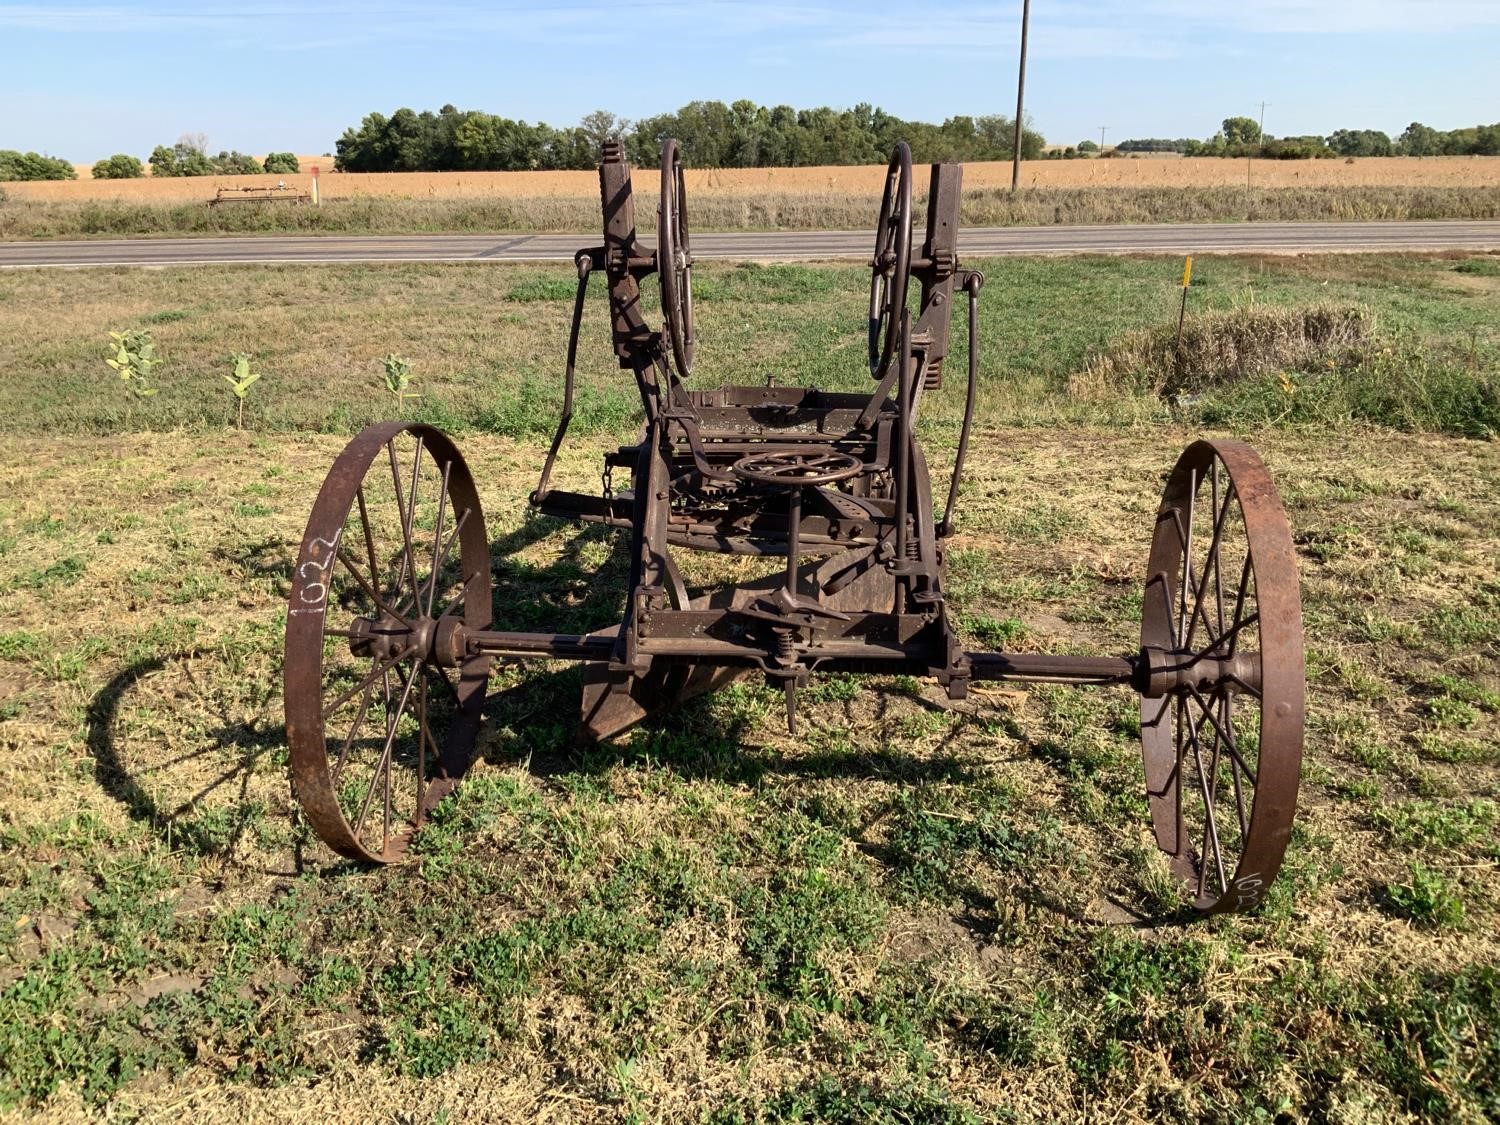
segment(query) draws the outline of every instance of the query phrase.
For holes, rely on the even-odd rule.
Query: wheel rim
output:
[[[489,547],[474,481],[452,442],[432,427],[387,422],[362,431],[337,458],[314,504],[291,583],[284,672],[286,719],[296,793],[313,828],[330,847],[347,858],[391,863],[403,857],[412,834],[465,774],[473,755],[490,660],[464,651],[463,631],[488,628],[492,616]]]
[[[694,335],[691,274],[692,260],[685,197],[684,171],[677,142],[669,138],[663,149],[658,227],[658,266],[662,295],[663,315],[673,354],[679,373],[684,376],[691,374],[694,351]]]
[[[1294,549],[1286,516],[1263,462],[1250,447],[1238,442],[1197,442],[1182,455],[1168,482],[1153,538],[1143,608],[1142,643],[1152,683],[1141,703],[1143,763],[1156,841],[1200,911],[1250,910],[1262,902],[1282,863],[1295,811],[1303,739],[1305,682],[1301,610]]]
[[[907,291],[910,274],[910,250],[912,234],[912,167],[910,149],[904,141],[897,145],[889,162],[876,235],[871,277],[868,336],[869,361],[873,378],[882,380],[898,350],[900,327],[907,304]]]

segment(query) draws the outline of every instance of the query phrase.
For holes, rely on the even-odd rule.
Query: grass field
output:
[[[971,225],[1209,221],[1399,219],[1487,219],[1500,217],[1500,158],[1445,157],[1426,159],[1371,158],[1354,161],[1261,161],[1132,159],[1028,162],[1023,168],[1023,192],[1012,196],[1008,164],[980,163],[965,165],[964,223]],[[111,237],[135,235],[284,231],[409,232],[478,230],[594,232],[599,227],[597,178],[593,172],[485,172],[455,173],[326,174],[321,177],[322,207],[274,203],[208,207],[216,188],[285,182],[306,192],[310,175],[23,183],[2,185],[8,199],[0,204],[0,239]],[[690,215],[697,230],[780,229],[860,229],[874,223],[884,169],[866,166],[783,169],[690,170],[686,173]],[[634,183],[643,228],[650,226],[659,178],[655,169],[637,169]],[[916,187],[925,190],[926,178],[919,168]]]
[[[1166,468],[1211,417],[1261,446],[1288,504],[1302,566],[1309,644],[1309,738],[1299,819],[1285,876],[1259,915],[1195,924],[1172,909],[1151,850],[1127,693],[984,691],[950,708],[930,684],[896,678],[826,679],[804,695],[802,739],[786,737],[774,692],[741,684],[584,756],[567,750],[578,673],[560,666],[504,672],[473,779],[405,868],[368,873],[335,861],[296,818],[288,792],[278,676],[287,579],[311,497],[348,430],[381,413],[377,357],[394,348],[413,358],[425,413],[460,423],[490,525],[501,613],[579,630],[618,616],[624,572],[611,537],[524,516],[557,383],[569,285],[564,271],[517,267],[44,273],[0,276],[0,424],[0,901],[0,1106],[56,1121],[101,1112],[152,1119],[873,1121],[1188,1120],[1484,1121],[1500,1113],[1500,459],[1494,443],[1417,430],[1461,429],[1455,406],[1416,401],[1445,378],[1494,387],[1499,286],[1491,260],[1363,258],[1199,262],[1204,309],[1353,301],[1377,318],[1373,355],[1333,376],[1286,370],[1170,408],[1131,384],[1079,392],[1090,357],[1173,318],[1169,267],[1130,259],[989,264],[983,429],[952,555],[950,593],[972,646],[1094,653],[1133,649],[1148,529]],[[823,385],[858,385],[858,270],[724,267],[705,269],[700,293],[703,381],[798,373]],[[559,471],[573,485],[597,485],[598,457],[628,426],[618,371],[595,359],[585,374],[590,414]],[[126,420],[102,360],[106,330],[149,326],[162,345],[161,392]],[[229,430],[221,354],[246,347],[266,370],[245,434]],[[951,448],[956,384],[928,405],[937,461]],[[1330,384],[1392,388],[1404,393],[1364,399]],[[1405,433],[1359,420],[1382,409]],[[701,558],[689,581],[723,569]],[[755,332],[778,336],[749,357]]]
[[[550,435],[575,282],[566,266],[485,264],[348,267],[209,267],[145,272],[126,270],[9,272],[0,280],[0,431],[108,432],[133,427],[221,426],[233,420],[235,401],[224,381],[230,352],[248,351],[265,378],[251,391],[246,415],[255,429],[349,431],[386,415],[393,405],[381,382],[381,356],[399,352],[413,364],[419,416],[446,427],[536,438]],[[1175,408],[1124,386],[1091,387],[1087,398],[1075,393],[1091,358],[1135,331],[1176,324],[1180,262],[1116,257],[979,261],[989,278],[980,307],[985,416],[1001,423],[1194,420],[1249,425],[1273,419],[1336,422],[1349,415],[1381,423],[1479,433],[1500,427],[1495,406],[1432,397],[1435,389],[1492,385],[1500,345],[1500,257],[1197,258],[1190,304],[1192,314],[1330,303],[1369,310],[1380,345],[1364,356],[1340,357],[1338,378],[1298,373],[1289,395],[1273,375]],[[867,386],[863,355],[867,272],[857,268],[707,264],[695,271],[703,381],[775,374],[842,390]],[[578,430],[617,429],[638,410],[638,400],[610,357],[597,280],[580,350]],[[156,378],[162,393],[146,402],[120,392],[103,360],[108,330],[148,329],[165,361]],[[927,406],[928,415],[945,434],[962,406],[955,383]],[[963,370],[966,332],[958,331],[953,370]],[[1408,385],[1417,367],[1425,374],[1421,386]]]

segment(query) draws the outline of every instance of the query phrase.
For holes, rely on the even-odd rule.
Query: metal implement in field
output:
[[[944,593],[945,553],[968,452],[977,380],[977,305],[983,277],[959,264],[960,165],[932,165],[923,238],[913,245],[913,165],[903,143],[889,161],[871,265],[868,391],[835,393],[791,385],[692,386],[696,343],[689,225],[678,145],[666,142],[654,248],[638,240],[629,168],[618,144],[607,145],[599,168],[605,241],[580,252],[560,420],[530,504],[545,515],[621,529],[630,555],[623,621],[584,635],[494,629],[491,550],[474,482],[454,443],[430,426],[395,421],[366,428],[337,458],[314,504],[291,586],[285,662],[286,717],[296,791],[314,829],[336,852],[361,861],[392,862],[471,765],[494,661],[575,660],[585,664],[580,738],[603,740],[684,699],[750,674],[781,688],[793,731],[798,690],[816,673],[842,672],[928,675],[958,700],[976,680],[1126,686],[1139,695],[1145,784],[1157,843],[1199,910],[1238,911],[1261,903],[1281,864],[1295,812],[1303,731],[1304,671],[1298,578],[1287,519],[1260,457],[1238,441],[1200,441],[1186,449],[1170,476],[1151,538],[1139,650],[1116,658],[964,651]],[[604,453],[602,490],[591,494],[553,486],[553,468],[573,414],[576,352],[587,289],[597,274],[607,289],[614,356],[635,381],[646,420],[637,442]],[[952,473],[936,493],[916,430],[924,397],[942,387],[954,303],[962,293],[968,308],[966,403]],[[690,591],[676,559],[685,550],[785,558],[780,574],[707,592]],[[640,281],[657,275],[663,327],[649,324]]]

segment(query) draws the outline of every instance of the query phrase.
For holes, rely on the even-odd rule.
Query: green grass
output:
[[[1483,1120],[1500,1112],[1500,756],[1499,464],[1493,443],[1350,423],[1255,429],[1296,532],[1309,642],[1309,735],[1289,863],[1260,914],[1198,922],[1185,911],[1148,835],[1136,700],[1125,690],[976,690],[957,708],[917,677],[817,677],[801,697],[801,735],[786,737],[778,692],[745,680],[584,754],[571,750],[580,676],[555,665],[497,670],[477,770],[399,868],[367,872],[339,860],[313,838],[289,794],[280,677],[287,580],[314,491],[347,430],[384,409],[378,357],[394,349],[414,359],[425,410],[452,414],[485,503],[501,627],[587,631],[618,617],[626,572],[617,535],[527,519],[570,297],[554,270],[419,267],[285,271],[0,276],[1,423],[15,430],[0,469],[0,1110],[46,1116],[502,1119],[541,1115],[692,1121],[1315,1120]],[[1142,558],[1165,469],[1200,426],[1159,404],[1073,402],[1066,384],[1092,348],[1171,315],[1172,262],[1091,260],[989,263],[982,421],[950,556],[949,596],[968,645],[1012,651],[1128,653],[1138,644]],[[704,271],[704,383],[780,371],[861,387],[858,269],[713,267]],[[1202,308],[1326,299],[1370,308],[1381,327],[1488,353],[1495,296],[1439,259],[1202,261]],[[159,415],[122,427],[93,380],[106,330],[151,318],[167,359]],[[633,412],[593,308],[584,375],[596,412],[556,469],[568,486],[598,488],[598,460]],[[251,433],[227,430],[212,380],[248,334],[267,373]],[[956,378],[933,401],[928,443],[941,481],[958,390]],[[696,556],[688,580],[722,582],[739,564]]]
[[[410,358],[418,394],[409,411],[444,428],[532,438],[550,434],[561,397],[561,366],[574,287],[571,271],[556,266],[424,266],[203,268],[156,271],[148,288],[129,270],[0,274],[0,364],[10,375],[0,386],[0,428],[22,431],[109,433],[124,429],[217,428],[235,418],[235,401],[220,376],[231,351],[249,351],[263,377],[249,396],[245,423],[256,431],[351,431],[390,412],[379,359],[392,351]],[[1500,343],[1494,335],[1500,292],[1487,277],[1459,287],[1448,260],[1386,257],[1199,260],[1191,314],[1217,323],[1261,311],[1324,305],[1358,308],[1373,327],[1332,372],[1321,361],[1264,371],[1184,396],[1155,394],[1150,386],[1088,383],[1097,358],[1136,333],[1169,331],[1175,320],[1177,266],[1167,260],[1115,258],[1021,259],[978,262],[990,277],[981,304],[982,418],[1004,424],[1185,421],[1232,428],[1285,423],[1328,426],[1356,419],[1399,428],[1483,436],[1500,426]],[[778,380],[844,390],[867,388],[863,316],[865,271],[855,268],[707,264],[697,271],[699,335],[695,385]],[[636,392],[609,356],[601,283],[595,282],[586,311],[574,433],[622,432],[639,410]],[[164,362],[155,378],[161,393],[148,400],[129,400],[103,363],[107,332],[150,325]],[[959,310],[946,387],[925,408],[935,434],[950,435],[961,411],[966,339]],[[1067,532],[1042,511],[1023,511],[1016,532],[1039,540]]]

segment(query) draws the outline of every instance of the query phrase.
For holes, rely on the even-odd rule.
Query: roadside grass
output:
[[[8,272],[0,280],[0,429],[11,432],[112,433],[123,429],[218,428],[234,418],[235,401],[220,377],[230,352],[247,351],[264,377],[246,401],[246,424],[259,431],[351,431],[391,410],[380,377],[382,356],[395,352],[411,360],[417,390],[416,415],[457,432],[474,430],[527,439],[549,435],[561,397],[561,365],[572,307],[573,279],[565,266],[487,265],[264,267]],[[1176,325],[1179,268],[1172,260],[1101,257],[978,261],[989,278],[981,303],[981,417],[998,424],[1196,422],[1232,428],[1282,422],[1326,425],[1354,421],[1481,436],[1500,425],[1500,281],[1475,270],[1491,257],[1200,258],[1190,296],[1189,338],[1217,346],[1217,326],[1300,317],[1309,306],[1356,310],[1364,332],[1329,370],[1322,352],[1277,353],[1236,382],[1163,397],[1154,378],[1136,378],[1122,359],[1117,377],[1089,379],[1104,357],[1137,355],[1143,338],[1157,351]],[[699,356],[694,385],[764,380],[846,390],[866,389],[864,271],[856,267],[704,263],[695,274]],[[610,358],[601,282],[595,282],[584,318],[574,433],[623,432],[640,409],[633,387]],[[107,331],[149,328],[162,358],[156,397],[130,400],[104,362]],[[929,398],[924,414],[935,441],[950,443],[962,408],[966,339],[959,311],[944,390]]]
[[[801,738],[786,737],[775,692],[745,680],[585,755],[569,750],[577,671],[542,665],[498,673],[476,771],[401,868],[367,871],[338,860],[310,836],[289,795],[279,682],[285,589],[308,506],[343,436],[226,431],[16,437],[0,459],[0,1108],[57,1121],[95,1115],[197,1119],[994,1121],[1075,1119],[1484,1121],[1500,1111],[1500,713],[1500,458],[1491,444],[1346,425],[1333,435],[1286,427],[1254,432],[1287,502],[1299,548],[1307,615],[1310,725],[1299,818],[1283,879],[1260,914],[1196,923],[1183,914],[1150,842],[1129,693],[979,688],[960,706],[918,679],[824,678],[803,696]],[[1193,427],[998,428],[985,421],[953,544],[951,597],[972,645],[1095,653],[1135,646],[1145,546],[1164,474]],[[475,430],[461,439],[486,505],[503,625],[588,627],[618,614],[624,578],[615,536],[524,515],[544,442]],[[564,451],[561,482],[595,488],[603,434]],[[171,273],[135,309],[202,308]],[[705,556],[686,559],[691,583],[728,579],[747,563]],[[1416,285],[1389,292],[1390,315],[1431,316]],[[245,309],[293,276],[247,272]],[[359,270],[339,282],[382,293],[389,275]],[[1381,265],[1441,285],[1443,264]],[[411,352],[435,357],[443,343],[412,333]],[[420,294],[433,274],[394,275]],[[353,337],[334,322],[328,355]],[[753,270],[709,279],[754,286]],[[1295,268],[1265,284],[1300,286]],[[7,317],[22,300],[7,277]]]
[[[13,198],[0,204],[0,240],[283,233],[599,232],[599,201],[596,194],[456,199],[367,196],[327,199],[319,208],[272,203],[210,208],[206,199],[196,203],[58,202]],[[1500,217],[1500,187],[1346,185],[1335,187],[1276,188],[1194,187],[1027,188],[1017,193],[991,188],[964,192],[962,222],[974,226],[1250,221],[1484,220]],[[709,190],[689,196],[694,230],[857,230],[872,226],[879,201],[845,193],[770,191],[748,195]],[[642,191],[635,197],[642,230],[653,229],[656,194]],[[918,190],[915,201],[920,215],[926,191]],[[925,172],[917,178],[925,189]]]

